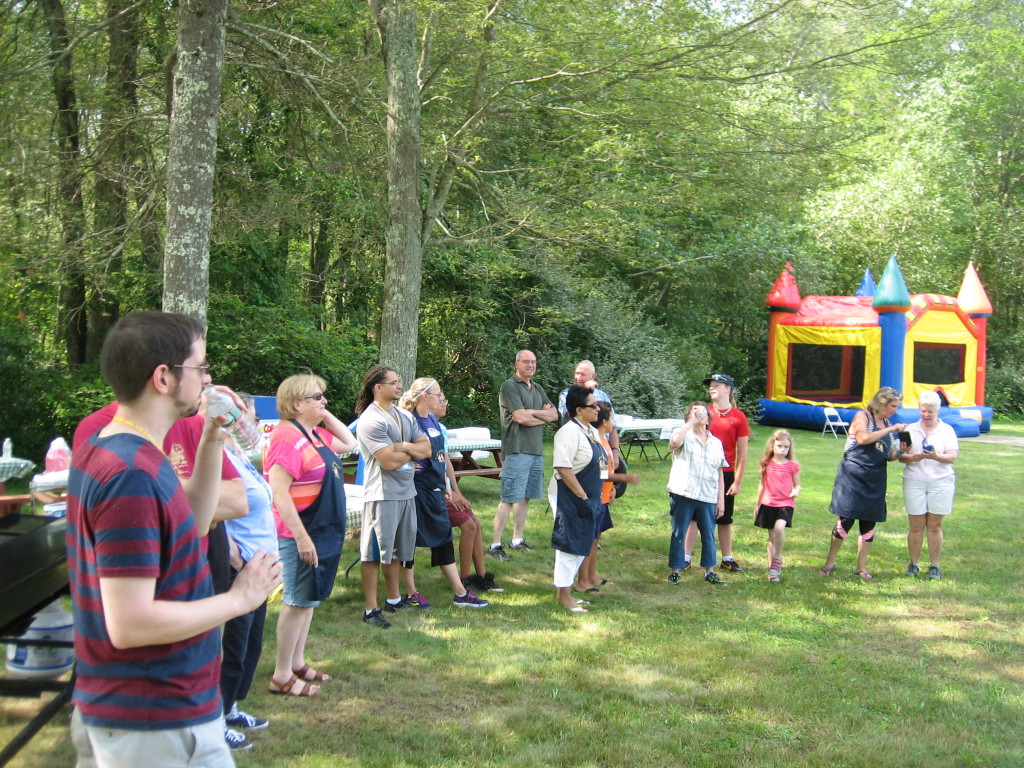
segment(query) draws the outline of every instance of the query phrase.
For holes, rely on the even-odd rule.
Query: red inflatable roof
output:
[[[779,322],[784,325],[842,327],[876,327],[878,323],[878,314],[872,307],[873,297],[841,296],[806,296],[797,313],[783,316]]]

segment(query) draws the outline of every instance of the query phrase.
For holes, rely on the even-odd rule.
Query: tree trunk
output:
[[[60,0],[40,0],[45,16],[50,45],[51,79],[57,106],[56,133],[58,151],[59,193],[58,207],[62,230],[61,247],[61,284],[59,290],[59,323],[69,366],[84,364],[86,357],[87,333],[85,273],[83,262],[83,238],[85,226],[80,159],[79,115],[73,77],[71,49],[65,14]]]
[[[227,0],[183,0],[179,12],[177,59],[173,81],[167,173],[167,216],[164,261],[163,310],[196,315],[205,322],[209,295],[209,246],[224,47]]]
[[[109,45],[104,106],[97,144],[94,223],[99,244],[99,269],[92,271],[89,301],[89,341],[86,354],[88,361],[98,357],[102,341],[119,316],[119,302],[110,285],[110,276],[120,273],[123,260],[122,254],[128,237],[128,204],[131,194],[131,182],[137,176],[139,145],[135,124],[138,108],[136,87],[139,38],[139,11],[137,6],[127,5],[125,0],[108,0],[106,14]]]
[[[325,311],[326,291],[331,252],[333,247],[330,224],[333,214],[334,206],[328,195],[323,195],[314,207],[316,218],[310,237],[310,276],[307,288],[308,299],[317,315],[317,329],[323,331],[326,327],[326,315]]]
[[[386,234],[386,259],[380,347],[381,361],[395,368],[404,381],[410,382],[415,374],[417,352],[422,263],[422,227],[423,213],[420,196],[420,127],[421,97],[417,78],[418,64],[416,37],[417,16],[414,6],[407,0],[369,0],[380,35],[387,76],[388,102],[387,138],[387,175],[389,216]]]

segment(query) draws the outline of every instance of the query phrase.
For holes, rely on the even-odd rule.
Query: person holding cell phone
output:
[[[857,521],[859,528],[856,569],[853,573],[866,581],[874,577],[865,567],[873,540],[875,524],[886,520],[887,461],[895,460],[898,456],[895,444],[897,434],[905,430],[905,424],[889,422],[900,406],[902,395],[890,387],[881,387],[862,412],[857,413],[852,422],[833,488],[830,510],[838,519],[832,530],[827,558],[819,574],[829,576],[835,571],[837,554]]]
[[[920,572],[919,562],[926,529],[930,562],[928,575],[931,580],[941,579],[939,563],[944,537],[942,526],[944,518],[951,512],[955,489],[955,475],[952,465],[958,454],[958,442],[954,429],[939,418],[940,399],[937,393],[928,390],[919,397],[920,420],[908,426],[906,434],[910,439],[901,439],[901,454],[898,460],[904,464],[903,481],[904,501],[909,520],[908,543],[909,563],[905,576],[917,576]]]

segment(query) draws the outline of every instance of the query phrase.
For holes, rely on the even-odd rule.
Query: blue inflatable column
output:
[[[879,282],[872,305],[879,315],[879,325],[881,332],[880,379],[879,386],[888,386],[900,392],[904,391],[904,361],[907,327],[906,311],[910,308],[910,297],[894,254],[891,255]]]
[[[903,392],[904,372],[904,358],[906,338],[906,319],[904,311],[879,313],[879,326],[881,330],[880,385],[891,387],[899,392]]]

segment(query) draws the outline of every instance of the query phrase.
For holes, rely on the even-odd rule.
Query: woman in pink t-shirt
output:
[[[339,455],[355,449],[355,439],[345,424],[328,411],[324,380],[312,374],[299,374],[284,380],[277,390],[277,410],[282,420],[270,435],[264,449],[264,473],[274,493],[274,514],[283,569],[284,598],[277,625],[277,646],[274,672],[269,685],[270,693],[312,697],[319,690],[315,684],[329,680],[329,676],[309,666],[304,660],[304,650],[314,610],[333,582],[340,551],[338,532],[323,524],[334,508],[340,519],[340,536],[344,535],[344,490]],[[325,541],[332,541],[330,552],[324,550]],[[316,521],[308,517],[316,509]],[[331,567],[319,568],[328,562]]]

